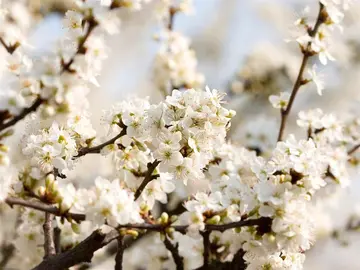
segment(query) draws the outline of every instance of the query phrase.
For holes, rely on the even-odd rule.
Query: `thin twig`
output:
[[[44,237],[44,259],[45,259],[56,254],[53,231],[52,224],[54,216],[54,215],[51,214],[46,212],[45,215],[45,221],[43,225]]]
[[[262,218],[254,219],[243,220],[239,221],[225,224],[212,225],[214,224],[206,224],[204,230],[207,231],[218,231],[223,232],[230,229],[242,227],[255,226],[260,226],[269,223],[269,218],[265,218],[261,217]],[[128,224],[118,225],[117,229],[124,228],[146,230],[161,232],[166,232],[167,228],[171,228],[174,230],[182,233],[186,233],[186,231],[189,225],[168,225],[156,224],[142,223],[140,224]]]
[[[98,24],[98,23],[91,15],[91,17],[87,19],[88,25],[87,31],[86,32],[84,36],[83,36],[78,44],[78,46],[77,50],[67,63],[63,63],[62,65],[62,69],[60,73],[61,74],[65,72],[66,71],[71,72],[69,73],[74,72],[71,70],[71,66],[75,60],[76,55],[81,54],[85,54],[86,51],[85,44],[93,30],[95,29]]]
[[[277,141],[281,141],[283,137],[283,135],[285,128],[287,119],[292,107],[297,94],[299,90],[304,83],[303,75],[308,61],[311,56],[313,55],[311,52],[311,41],[310,41],[307,46],[306,50],[303,50],[303,57],[299,72],[295,83],[293,87],[289,102],[286,108],[281,110],[281,122],[279,131]],[[309,32],[310,37],[315,37],[316,33],[318,32],[319,28],[324,21],[323,14],[324,6],[321,2],[318,16],[314,28],[310,31]]]
[[[4,41],[2,37],[0,37],[0,42],[9,54],[13,54],[15,51],[20,45],[19,41],[18,43],[17,41],[15,44],[11,45],[7,45],[5,41]]]
[[[176,270],[183,270],[184,268],[183,258],[179,255],[178,246],[179,245],[176,245],[174,246],[167,237],[166,235],[164,240],[164,242],[163,240],[165,246],[171,253],[176,266]]]
[[[65,213],[61,213],[59,209],[51,205],[45,204],[41,202],[24,200],[19,198],[9,197],[4,201],[11,206],[15,205],[19,205],[30,208],[49,213],[58,216],[72,219],[79,222],[86,220],[86,216],[83,214],[72,213],[70,212]],[[212,231],[218,231],[222,232],[229,229],[246,226],[257,226],[269,222],[268,218],[260,218],[256,219],[251,219],[243,220],[226,224],[215,225],[209,224],[205,224],[205,230]],[[166,226],[159,224],[142,223],[140,224],[123,224],[118,226],[118,228],[125,228],[134,229],[155,231],[160,232],[164,232],[168,228],[172,228],[177,231],[182,232],[186,232],[188,225],[176,225]]]
[[[26,108],[25,108],[17,115],[12,118],[10,119],[12,120],[0,124],[0,131],[1,131],[16,124],[18,122],[24,118],[29,114],[36,111],[40,106],[43,102],[43,98],[42,100],[39,96],[30,107]]]
[[[83,156],[87,154],[94,153],[100,153],[101,150],[105,147],[112,144],[118,139],[126,135],[126,126],[122,126],[123,129],[122,129],[120,133],[111,139],[97,146],[92,147],[88,147],[80,149],[78,155],[73,158],[78,158]]]
[[[11,197],[5,198],[5,202],[10,206],[18,205],[30,208],[48,213],[53,214],[53,215],[68,218],[70,218],[78,222],[83,221],[85,220],[86,216],[83,214],[71,213],[69,212],[61,213],[60,209],[51,205],[43,203],[39,201],[33,200],[26,200],[19,198]]]
[[[122,270],[123,268],[123,256],[125,248],[123,240],[123,236],[121,236],[117,238],[118,247],[117,248],[117,252],[115,258],[115,270]]]
[[[348,155],[352,155],[353,154],[360,148],[360,144],[359,144],[357,145],[356,145],[353,147],[348,151]]]
[[[153,175],[153,173],[161,161],[157,160],[153,161],[155,162],[149,162],[147,165],[147,172],[144,179],[138,188],[135,192],[134,197],[136,201],[140,196],[143,191],[147,185],[149,183],[153,180],[159,177],[159,174]]]

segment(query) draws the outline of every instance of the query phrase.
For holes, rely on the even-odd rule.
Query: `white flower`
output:
[[[186,265],[188,269],[196,269],[202,266],[203,264],[203,249],[204,251],[202,236],[201,238],[200,234],[194,235],[188,236],[190,235],[177,233],[175,235],[175,240],[178,242],[179,246],[179,254],[183,257],[185,261],[185,265]]]
[[[286,92],[281,92],[279,96],[275,95],[271,95],[269,98],[269,100],[274,108],[281,109],[285,110],[288,104],[290,97],[290,93]]]
[[[70,37],[76,37],[74,38],[81,36],[83,33],[83,27],[82,23],[83,19],[83,15],[81,13],[74,11],[70,10],[65,13],[64,25],[69,31]]]
[[[317,66],[314,64],[312,67],[312,69],[308,70],[308,72],[310,76],[310,80],[316,85],[317,91],[319,95],[322,95],[322,92],[324,88],[324,82],[322,78],[317,72]]]
[[[161,161],[160,166],[160,167],[165,169],[169,167],[170,166],[176,166],[181,165],[183,161],[183,157],[179,150],[173,150],[170,146],[166,145],[160,145],[159,149],[154,153],[154,157],[159,160]]]

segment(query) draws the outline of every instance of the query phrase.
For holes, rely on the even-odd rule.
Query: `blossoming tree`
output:
[[[192,12],[191,0],[174,1],[166,0],[157,1],[156,13],[163,29],[157,38],[161,45],[155,61],[154,74],[159,89],[164,96],[163,101],[152,105],[148,99],[135,98],[123,100],[104,112],[103,121],[106,133],[102,137],[91,125],[86,98],[90,84],[99,85],[97,78],[102,68],[102,62],[106,57],[106,35],[117,34],[120,25],[119,12],[124,9],[137,10],[150,1],[140,0],[74,0],[70,9],[64,15],[65,34],[51,53],[47,53],[36,59],[27,51],[26,32],[33,19],[22,1],[3,1],[0,11],[0,41],[7,54],[0,100],[0,207],[14,223],[1,243],[0,268],[13,267],[17,269],[82,269],[110,243],[116,241],[115,269],[130,269],[130,258],[124,253],[130,246],[147,251],[151,256],[132,265],[138,269],[302,269],[306,251],[314,245],[314,230],[312,202],[318,198],[321,190],[329,186],[345,187],[349,182],[348,169],[356,164],[355,153],[360,148],[359,121],[355,116],[342,119],[317,109],[299,112],[297,124],[307,135],[300,139],[285,131],[300,89],[307,84],[315,83],[319,96],[324,91],[324,85],[316,65],[308,63],[317,57],[322,64],[335,60],[328,50],[328,37],[342,26],[343,13],[351,4],[351,0],[319,0],[317,11],[310,9],[295,21],[292,41],[297,42],[302,60],[291,91],[269,96],[270,103],[279,111],[280,123],[276,145],[268,151],[257,151],[239,144],[227,137],[235,111],[228,109],[223,93],[203,86],[205,77],[197,71],[197,60],[188,38],[174,30],[173,20],[178,14]],[[77,167],[79,161],[88,155],[100,155],[108,157],[112,170],[108,178],[94,174],[90,187],[69,180],[67,175]],[[10,160],[8,143],[19,122],[26,119],[34,126],[32,133],[26,134],[20,141],[22,162]],[[28,18],[19,18],[19,9],[28,14]]]

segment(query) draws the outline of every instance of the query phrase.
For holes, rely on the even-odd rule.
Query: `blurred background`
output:
[[[197,71],[204,75],[204,85],[227,92],[227,104],[237,112],[229,137],[232,141],[251,147],[257,145],[263,151],[275,143],[279,124],[279,112],[271,107],[267,96],[284,91],[290,91],[295,80],[301,59],[301,54],[296,44],[283,41],[289,37],[289,30],[296,17],[307,4],[311,7],[310,12],[315,16],[317,12],[317,0],[194,0],[194,13],[189,15],[179,14],[175,16],[173,29],[190,38],[192,48],[195,52],[198,63]],[[160,31],[159,21],[153,16],[157,1],[153,1],[137,12],[123,12],[121,31],[118,35],[107,37],[110,57],[106,59],[99,80],[100,87],[93,87],[89,95],[91,117],[94,125],[100,127],[100,121],[103,109],[108,109],[114,102],[122,100],[129,96],[149,97],[155,103],[163,98],[154,79],[154,61],[160,45],[153,37]],[[287,132],[294,132],[298,137],[306,135],[298,132],[295,123],[297,113],[301,110],[320,107],[326,112],[334,112],[340,114],[359,113],[360,53],[359,25],[360,5],[355,5],[346,15],[343,32],[335,36],[332,52],[337,61],[329,63],[326,67],[320,67],[325,77],[325,90],[321,98],[312,87],[303,87],[295,103],[290,120],[291,125]],[[326,198],[317,204],[318,214],[315,220],[318,241],[307,254],[305,270],[360,270],[360,262],[357,257],[360,244],[360,234],[353,230],[349,231],[346,227],[351,216],[360,214],[360,182],[357,174],[354,170],[350,187],[344,190],[329,190]],[[39,49],[39,53],[53,47],[63,32],[62,18],[64,10],[71,6],[71,1],[46,1],[34,0],[33,9],[46,17],[30,30],[30,43]],[[81,176],[75,172],[69,176],[82,180],[93,179],[93,175],[107,174],[106,161],[98,157],[85,157],[80,166]],[[92,269],[112,269],[113,257]]]

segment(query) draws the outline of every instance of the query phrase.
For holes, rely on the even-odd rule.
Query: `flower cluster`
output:
[[[155,199],[166,203],[166,194],[171,192],[176,188],[173,179],[186,183],[190,180],[195,180],[203,177],[203,169],[213,157],[213,149],[221,145],[224,141],[229,122],[234,113],[221,106],[223,95],[215,90],[200,91],[192,89],[184,92],[176,90],[165,101],[155,105],[150,105],[148,101],[136,99],[129,102],[122,102],[115,106],[111,112],[107,112],[104,118],[107,123],[111,125],[110,133],[119,133],[126,126],[126,136],[121,137],[117,143],[108,146],[103,150],[105,155],[111,153],[112,158],[118,175],[131,190],[137,188],[146,176],[145,172],[149,163],[154,163],[156,159],[160,163],[157,171],[160,176],[149,184],[142,196],[148,206],[152,207]]]
[[[0,37],[6,44],[10,50],[15,49],[21,44],[26,43],[26,32],[31,25],[32,25],[33,19],[31,15],[24,2],[20,1],[2,0],[0,3]]]
[[[297,58],[285,48],[268,44],[262,44],[255,47],[251,53],[246,58],[241,68],[237,71],[236,76],[231,85],[231,91],[235,94],[247,93],[262,97],[266,97],[270,94],[278,93],[282,89],[286,89],[291,87],[291,82],[296,78]]]
[[[61,127],[58,123],[54,122],[50,128],[42,130],[37,134],[30,135],[24,142],[23,154],[30,160],[29,164],[26,164],[21,177],[25,189],[29,189],[38,194],[43,196],[46,192],[50,197],[50,193],[55,197],[49,201],[53,201],[58,195],[58,185],[54,177],[74,167],[74,158],[78,153],[78,149],[90,146],[97,133],[93,129],[89,120],[86,116],[81,116],[77,115],[68,119],[66,127]]]
[[[269,160],[265,160],[244,148],[238,148],[231,145],[226,145],[216,153],[214,161],[210,163],[208,170],[206,174],[210,182],[210,191],[197,193],[193,198],[185,203],[186,212],[180,216],[180,221],[186,224],[191,224],[188,237],[199,237],[196,231],[202,231],[207,224],[226,224],[230,222],[239,221],[244,218],[248,219],[263,218],[260,224],[254,228],[243,228],[239,230],[227,231],[222,234],[213,232],[212,237],[213,245],[218,245],[218,254],[212,255],[224,261],[232,260],[240,248],[245,251],[244,257],[248,264],[248,269],[256,269],[267,266],[271,269],[281,269],[286,266],[292,269],[302,269],[302,263],[304,259],[302,252],[310,248],[313,238],[313,225],[309,214],[311,194],[313,194],[326,184],[323,177],[331,161],[327,157],[321,147],[317,147],[311,139],[297,141],[294,137],[290,136],[287,141],[278,143]],[[188,260],[192,257],[184,257]],[[195,261],[194,264],[202,264]]]
[[[192,11],[192,0],[182,0],[177,3],[177,1],[167,0],[162,0],[159,5],[157,15],[158,17],[166,27],[161,33],[160,36],[161,45],[155,59],[155,79],[158,86],[165,96],[173,89],[188,88],[198,88],[202,86],[204,82],[204,76],[197,71],[197,61],[195,51],[191,48],[189,39],[179,32],[173,30],[174,17],[176,14],[181,12],[187,14]]]
[[[87,218],[95,225],[102,226],[105,222],[109,225],[115,227],[119,224],[140,223],[143,221],[139,213],[140,211],[139,206],[134,201],[134,195],[131,191],[121,188],[119,180],[110,181],[100,177],[95,179],[95,185],[94,189],[86,190],[78,190],[78,196],[80,200],[79,204],[83,205],[83,210],[86,214]]]
[[[196,88],[201,86],[204,81],[204,76],[200,73],[197,72],[197,61],[194,50],[190,49],[190,43],[187,37],[178,32],[171,31],[163,34],[163,40],[162,45],[155,59],[155,74],[159,87],[165,91],[169,89],[169,85],[175,88]]]
[[[33,167],[32,176],[35,178],[39,178],[44,175],[51,173],[56,167],[61,172],[66,168],[72,168],[72,157],[77,154],[76,147],[76,142],[68,131],[60,127],[57,123],[53,123],[51,127],[42,131],[39,135],[32,135],[27,138],[26,145],[23,150],[24,155],[31,157],[31,164]]]

